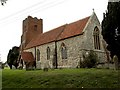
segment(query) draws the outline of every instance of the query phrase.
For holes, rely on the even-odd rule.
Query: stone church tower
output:
[[[23,21],[23,26],[21,40],[21,51],[23,51],[23,50],[30,41],[38,35],[41,35],[39,34],[43,33],[43,24],[42,19],[39,19],[35,17],[36,18],[34,18],[30,16],[29,16],[24,20]]]

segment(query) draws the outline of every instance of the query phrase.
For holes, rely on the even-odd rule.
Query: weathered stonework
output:
[[[31,48],[24,51],[28,52],[32,52],[36,60],[36,65],[37,69],[51,68],[55,68],[57,65],[57,68],[75,68],[79,66],[80,65],[80,61],[81,61],[85,60],[83,58],[83,54],[87,54],[90,50],[92,50],[98,55],[99,61],[100,63],[105,62],[106,56],[102,41],[103,39],[102,35],[101,34],[101,27],[99,22],[95,14],[95,12],[90,18],[87,23],[84,29],[82,34],[74,36],[75,37],[71,37],[64,39],[52,42],[38,46],[36,46],[33,48]],[[95,49],[94,46],[94,42],[93,33],[94,29],[97,25],[98,30],[99,28],[100,34],[100,50]],[[61,46],[62,44],[63,42],[67,50],[67,59],[62,59],[61,50],[62,46]],[[51,48],[50,49],[50,58],[51,59],[47,60],[47,47]],[[37,61],[37,49],[41,50],[40,51],[40,61]],[[56,63],[58,64],[55,64]]]
[[[90,52],[88,51],[92,50],[97,54],[100,61],[98,62],[104,62],[106,58],[104,57],[106,57],[104,47],[103,49],[103,44],[104,43],[100,42],[101,49],[100,50],[96,50],[94,49],[94,45],[93,32],[95,27],[97,26],[99,29],[101,33],[101,31],[100,23],[98,21],[96,16],[94,16],[96,15],[92,16],[88,22],[88,24],[86,28],[85,27],[83,35],[81,35],[77,36],[62,40],[57,42],[57,53],[58,67],[68,67],[75,68],[79,65],[80,59],[83,59],[83,56],[82,56],[84,52]],[[66,45],[67,49],[67,56],[68,58],[64,60],[64,59],[61,58],[61,44],[64,43]],[[100,41],[104,40],[103,39],[101,34],[100,35]]]
[[[101,34],[102,28],[101,30],[101,26],[96,16],[97,15],[93,15],[90,19],[87,26],[84,31],[84,35],[85,33],[84,38],[85,36],[83,45],[84,47],[83,48],[88,50],[92,50],[96,52],[100,60],[100,62],[104,62],[106,58],[105,50],[104,49],[102,39],[103,41],[103,38]],[[97,26],[100,32],[100,37],[99,35],[100,39],[100,50],[96,50],[94,47],[94,43],[93,34],[94,28]]]
[[[53,68],[53,61],[55,49],[55,42],[50,43],[39,46],[35,48],[40,50],[40,61],[37,61],[36,59],[37,67],[37,68],[41,69],[39,68],[43,69],[44,68]],[[50,49],[50,58],[51,59],[47,60],[47,47],[51,48]]]
[[[81,41],[82,43],[82,36],[77,36],[75,37],[74,37],[62,40],[57,42],[57,55],[58,67],[62,67],[60,68],[64,67],[62,68],[76,68],[76,67],[78,64],[80,57],[80,53],[79,52],[82,47],[81,48],[82,44]],[[63,42],[66,46],[67,50],[67,59],[62,59],[61,54],[61,45]]]

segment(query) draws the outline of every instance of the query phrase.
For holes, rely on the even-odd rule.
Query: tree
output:
[[[119,60],[120,63],[120,1],[118,2],[108,2],[107,10],[105,14],[104,12],[104,17],[102,23],[102,34],[104,39],[107,43],[108,44],[107,49],[110,51],[112,59],[114,55],[118,55],[117,56]]]
[[[11,69],[12,69],[12,65],[14,65],[17,69],[18,64],[17,59],[18,61],[19,51],[19,47],[15,46],[11,49],[10,48],[7,58],[7,62],[10,68]]]

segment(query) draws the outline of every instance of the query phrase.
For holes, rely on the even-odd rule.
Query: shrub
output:
[[[48,71],[48,68],[44,68],[43,71]]]
[[[80,61],[80,67],[83,68],[91,68],[96,67],[96,66],[98,59],[96,52],[95,54],[94,51],[91,50],[87,56],[85,57],[84,55],[84,59],[81,63]]]

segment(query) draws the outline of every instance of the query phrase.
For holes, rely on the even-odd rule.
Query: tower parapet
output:
[[[43,33],[43,20],[41,19],[36,18],[38,17],[34,17],[34,18],[30,16],[29,16],[24,20],[23,21],[22,30],[21,43],[21,49],[23,50],[30,41],[38,35],[42,33]]]

